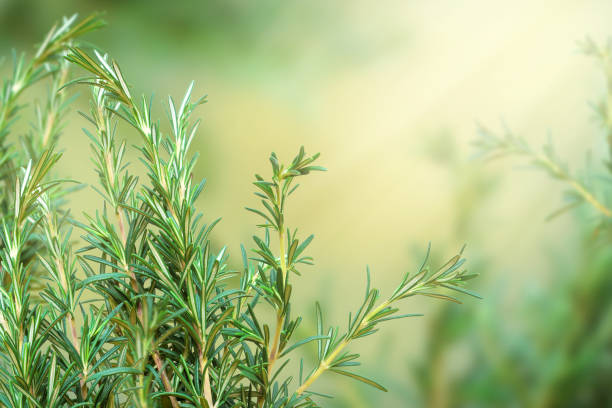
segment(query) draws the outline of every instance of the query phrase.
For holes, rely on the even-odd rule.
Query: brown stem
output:
[[[67,322],[68,322],[72,343],[77,353],[80,353],[80,343],[78,337],[74,316],[70,312],[70,315]],[[86,382],[86,375],[84,372],[79,374],[81,395],[84,401],[87,397],[88,393],[88,388]]]
[[[163,366],[163,363],[161,359],[158,351],[154,351],[153,358],[156,365],[157,370],[159,373],[166,392],[170,393],[172,392],[172,388]],[[171,403],[173,408],[179,408],[177,400],[175,396],[169,396]]]
[[[121,241],[125,249],[127,241],[127,236],[123,212],[118,208],[116,208],[115,215],[116,215],[119,232]],[[133,271],[126,263],[124,267],[125,272],[130,276],[130,282],[131,286],[134,291],[140,293],[139,289],[138,284],[135,273]],[[139,319],[141,316],[141,308],[140,303],[138,307]]]
[[[278,356],[278,350],[283,324],[283,316],[279,313],[277,314],[276,329],[272,348],[270,349],[270,353],[268,359],[268,371],[269,375],[272,371],[272,368]]]
[[[121,241],[124,247],[125,247],[127,240],[126,232],[125,228],[125,224],[122,211],[118,207],[116,210],[116,215],[118,223]]]

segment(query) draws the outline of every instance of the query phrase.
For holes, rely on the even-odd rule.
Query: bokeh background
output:
[[[612,358],[608,346],[593,351],[597,364],[574,367],[574,356],[585,346],[573,337],[562,351],[555,352],[575,318],[591,321],[594,316],[574,313],[576,306],[602,295],[603,301],[590,309],[606,310],[604,284],[597,280],[585,289],[575,289],[584,277],[611,274],[608,252],[592,238],[595,220],[588,208],[545,222],[546,216],[561,206],[562,185],[514,160],[483,162],[472,145],[479,122],[500,131],[506,126],[538,148],[550,137],[559,153],[572,167],[582,168],[587,151],[597,158],[605,154],[604,135],[588,103],[605,95],[605,79],[595,62],[581,54],[576,42],[588,36],[603,42],[611,35],[611,1],[403,1],[184,1],[0,0],[0,55],[10,56],[11,49],[31,52],[53,23],[65,15],[105,10],[109,27],[87,38],[119,61],[135,93],[155,94],[157,115],[165,120],[164,102],[167,94],[179,98],[193,78],[197,94],[208,94],[208,103],[198,111],[204,122],[194,148],[201,154],[196,172],[209,181],[200,203],[207,219],[222,218],[213,235],[216,245],[225,245],[238,256],[240,242],[249,244],[257,220],[243,208],[254,203],[252,174],[267,172],[271,150],[288,161],[302,144],[310,153],[322,152],[320,162],[330,170],[307,178],[290,206],[288,223],[317,236],[310,249],[317,265],[305,271],[295,289],[296,308],[314,321],[314,300],[320,300],[332,324],[345,324],[347,313],[358,305],[365,283],[365,267],[370,264],[376,284],[389,292],[405,270],[415,270],[431,240],[434,262],[453,255],[465,242],[469,268],[482,275],[473,283],[484,300],[467,299],[466,305],[443,305],[429,299],[413,299],[404,304],[406,312],[425,313],[425,318],[390,323],[380,335],[362,340],[355,348],[362,353],[365,372],[390,388],[386,394],[331,375],[318,383],[315,390],[339,395],[323,405],[333,407],[564,406],[551,396],[565,393],[578,398],[573,406],[607,406]],[[88,159],[88,140],[80,129],[87,124],[74,111],[87,109],[85,97],[78,98],[62,139],[61,175],[95,184],[95,174]],[[74,215],[97,210],[96,194],[88,187],[71,198]],[[10,69],[10,59],[0,67],[2,75]],[[567,372],[582,380],[567,383]],[[135,140],[135,135],[124,131],[125,138]],[[609,312],[597,316],[609,322]],[[575,331],[588,336],[590,328]]]

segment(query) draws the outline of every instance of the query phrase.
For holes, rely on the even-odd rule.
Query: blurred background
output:
[[[237,261],[240,243],[250,244],[256,218],[243,209],[254,204],[253,173],[267,173],[270,151],[289,161],[302,144],[309,153],[322,152],[320,163],[330,171],[306,178],[291,204],[287,223],[317,237],[309,249],[317,265],[305,271],[295,289],[296,308],[308,318],[301,331],[308,333],[314,323],[314,300],[320,300],[332,324],[345,325],[347,313],[358,305],[364,287],[366,264],[372,268],[375,284],[390,292],[406,270],[417,268],[431,240],[434,262],[443,262],[465,243],[469,269],[482,275],[473,284],[484,300],[467,299],[465,305],[445,305],[427,298],[406,301],[406,313],[425,313],[425,317],[390,323],[380,335],[365,339],[353,349],[362,352],[365,373],[388,387],[388,394],[330,375],[316,385],[315,390],[339,395],[322,405],[332,407],[371,407],[612,406],[611,305],[612,258],[607,239],[595,235],[599,220],[588,206],[546,222],[546,217],[562,205],[563,184],[525,166],[526,161],[511,159],[484,163],[472,145],[479,122],[503,133],[505,126],[537,148],[551,137],[558,153],[573,168],[582,169],[590,154],[596,174],[602,173],[601,158],[606,156],[605,133],[588,104],[606,96],[606,80],[595,60],[582,55],[576,42],[588,36],[603,43],[611,34],[612,2],[555,0],[502,2],[480,0],[411,2],[402,0],[378,1],[184,1],[0,0],[0,54],[9,58],[0,68],[1,75],[10,70],[10,49],[31,52],[53,23],[65,15],[105,10],[108,27],[86,38],[119,61],[135,93],[156,94],[155,111],[164,120],[166,95],[180,98],[192,78],[196,81],[195,94],[208,94],[208,103],[198,111],[203,123],[194,147],[199,153],[198,175],[209,180],[200,204],[207,219],[222,218],[213,235],[216,245],[227,245]],[[89,141],[80,129],[87,124],[75,111],[87,109],[87,94],[78,98],[62,140],[61,174],[92,185],[97,179],[88,159]],[[76,217],[97,210],[97,194],[88,187],[74,194],[71,200]],[[137,141],[128,130],[122,136]]]

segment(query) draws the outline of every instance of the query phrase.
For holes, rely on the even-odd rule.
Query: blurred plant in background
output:
[[[515,301],[521,302],[520,316],[510,316],[519,324],[508,324],[501,306],[484,314],[475,311],[472,316],[445,306],[431,322],[427,357],[414,373],[419,385],[420,405],[434,408],[449,407],[603,407],[612,405],[612,295],[612,254],[610,250],[612,226],[612,211],[609,206],[611,189],[612,125],[612,42],[603,48],[588,39],[583,46],[585,53],[596,58],[604,71],[607,87],[602,101],[593,106],[605,134],[609,153],[598,163],[588,158],[589,166],[578,174],[571,171],[555,152],[551,141],[541,151],[533,150],[525,140],[508,131],[500,136],[484,128],[480,128],[480,137],[476,143],[484,157],[491,159],[506,156],[520,156],[566,185],[565,205],[550,215],[549,220],[579,206],[575,213],[584,228],[578,269],[573,270],[559,263],[551,287],[535,296],[523,296]],[[440,381],[441,372],[436,368],[449,366],[449,356],[458,350],[463,353],[464,365],[454,377]]]

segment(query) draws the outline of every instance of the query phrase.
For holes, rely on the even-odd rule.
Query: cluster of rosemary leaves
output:
[[[362,304],[349,317],[346,329],[324,327],[322,310],[316,306],[317,332],[304,339],[293,335],[303,319],[291,311],[292,284],[303,264],[313,264],[306,252],[313,236],[303,238],[287,224],[286,209],[298,178],[324,169],[314,164],[319,155],[308,156],[302,148],[290,164],[283,164],[274,153],[270,157],[272,172],[268,178],[257,176],[254,184],[262,206],[249,210],[261,219],[252,251],[242,248],[243,269],[235,272],[228,267],[228,250],[211,247],[209,236],[217,221],[205,223],[196,205],[205,183],[194,178],[195,155],[188,151],[199,127],[192,113],[205,99],[192,100],[192,85],[180,101],[168,100],[171,133],[164,134],[152,113],[152,100],[134,98],[118,63],[94,50],[85,51],[76,44],[79,36],[104,25],[96,15],[77,22],[73,16],[52,29],[33,58],[15,57],[13,75],[5,80],[0,97],[0,218],[0,406],[15,407],[315,407],[314,382],[328,372],[344,375],[378,388],[384,387],[354,371],[359,355],[349,351],[355,341],[376,332],[384,321],[415,315],[398,313],[397,303],[416,294],[457,301],[449,291],[475,295],[462,287],[471,276],[464,271],[461,252],[439,268],[430,269],[426,262],[414,273],[406,273],[393,293],[384,299],[368,280]],[[80,224],[71,219],[64,197],[69,185],[53,177],[53,167],[60,158],[55,146],[67,114],[65,94],[76,84],[85,84],[91,91],[87,130],[99,183],[100,209]],[[35,109],[37,121],[28,136],[14,138],[23,148],[10,143],[11,128],[21,107],[22,91],[45,79],[50,80],[48,101]],[[147,176],[143,182],[130,173],[126,158],[126,141],[117,134],[117,121],[125,121],[140,136],[138,148]],[[300,361],[299,373],[287,373],[287,363],[297,348],[313,341],[319,351],[310,370]],[[75,250],[71,234],[73,226],[80,230],[86,246]],[[70,80],[73,66],[86,76]],[[274,321],[265,321],[271,309]],[[231,285],[236,274],[240,284]]]

